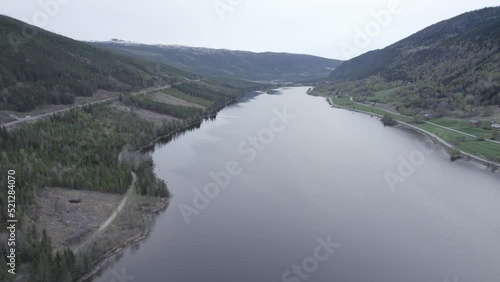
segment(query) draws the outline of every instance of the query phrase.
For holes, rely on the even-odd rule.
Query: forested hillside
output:
[[[113,91],[129,91],[148,87],[160,83],[166,83],[176,81],[180,76],[196,78],[194,76],[173,68],[115,54],[86,43],[76,41],[32,26],[25,28],[26,23],[4,16],[0,15],[0,110],[29,111],[42,104],[72,104],[77,96],[92,96],[98,88]]]
[[[236,78],[249,80],[268,81],[276,80],[292,82],[323,78],[342,63],[341,61],[308,55],[269,52],[261,53],[204,48],[181,46],[155,45],[148,45],[124,42],[119,40],[108,42],[92,42],[97,46],[106,47],[124,53],[136,56],[153,61],[161,62],[190,72],[197,73],[207,76],[226,78]]]
[[[324,86],[332,89],[351,90],[348,94],[365,96],[373,100],[374,93],[379,92],[376,99],[385,102],[395,102],[402,108],[412,109],[415,113],[422,109],[464,116],[475,115],[474,108],[481,106],[500,104],[500,6],[469,12],[433,25],[411,36],[381,50],[373,51],[347,61],[330,74],[329,79],[335,83]]]

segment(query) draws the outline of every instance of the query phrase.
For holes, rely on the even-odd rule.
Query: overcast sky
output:
[[[114,38],[144,43],[171,44],[255,51],[273,51],[311,54],[330,58],[347,59],[373,49],[382,48],[408,36],[432,24],[455,16],[465,12],[489,6],[498,6],[498,0],[294,0],[93,0],[0,0],[0,13],[19,19],[57,33],[79,40],[107,40]]]

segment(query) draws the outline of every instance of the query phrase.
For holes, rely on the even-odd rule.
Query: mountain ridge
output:
[[[361,76],[349,76],[345,70],[352,68],[353,62],[357,62],[367,58],[372,60],[387,61],[397,54],[398,49],[412,47],[416,48],[421,47],[426,48],[425,44],[429,44],[433,43],[438,35],[444,36],[439,43],[448,45],[450,40],[456,37],[458,32],[465,30],[468,35],[475,32],[475,30],[466,30],[464,24],[479,23],[478,17],[483,16],[489,17],[481,21],[488,21],[491,17],[493,21],[491,25],[496,27],[495,33],[496,43],[500,43],[499,35],[500,37],[499,22],[500,5],[499,7],[484,8],[479,10],[471,11],[443,21],[431,25],[413,34],[382,49],[373,50],[346,61],[342,66],[338,68],[330,74],[330,78],[343,78],[344,76],[348,78],[364,78]],[[451,29],[444,30],[448,24],[453,26]],[[384,52],[394,52],[392,54],[385,56]],[[484,40],[484,34],[480,33],[482,37],[478,39]],[[382,59],[376,57],[382,55]],[[378,63],[376,67],[381,67]],[[474,16],[469,19],[468,16]],[[413,50],[417,52],[421,50]],[[455,34],[448,34],[452,32]]]
[[[111,49],[121,53],[136,56],[152,61],[158,61],[183,70],[197,73],[208,76],[237,78],[250,80],[283,81],[298,81],[322,78],[342,63],[342,61],[304,54],[295,54],[283,52],[259,52],[186,46],[180,45],[145,44],[115,39],[110,41],[98,42],[89,42],[94,45]]]

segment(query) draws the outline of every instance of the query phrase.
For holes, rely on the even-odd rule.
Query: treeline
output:
[[[132,96],[134,95],[127,95],[123,96],[120,96],[120,101],[125,104],[148,110],[162,114],[168,115],[182,119],[186,119],[194,116],[198,116],[198,117],[202,115],[203,110],[198,108],[192,107],[188,107],[163,103],[152,100],[142,95]]]
[[[84,264],[85,258],[76,257],[72,250],[68,248],[58,250],[54,253],[50,237],[44,229],[40,235],[35,225],[27,228],[27,233],[17,238],[16,247],[19,248],[19,245],[23,245],[23,251],[16,253],[16,259],[17,267],[19,268],[20,263],[29,262],[29,281],[40,282],[69,282],[74,281],[84,273],[84,270],[88,268]],[[0,281],[14,281],[14,275],[7,272],[7,264],[4,257],[5,249],[0,250]],[[16,275],[20,275],[19,269],[16,269]]]
[[[61,282],[68,282],[73,281],[81,275],[80,271],[84,268],[76,264],[83,264],[84,263],[78,260],[71,249],[67,248],[61,251],[57,250],[54,256],[51,240],[44,229],[41,236],[36,231],[35,225],[33,225],[28,232],[27,240],[31,247],[30,259],[31,263],[30,270],[30,281],[42,282],[46,281]]]
[[[241,94],[268,88],[270,85],[261,84],[234,79],[227,79],[223,81],[211,78],[206,78],[196,81],[185,82],[185,81],[172,84],[172,87],[163,90],[162,92],[168,95],[172,96],[194,103],[207,107],[205,113],[212,113],[222,108],[225,104],[238,98]]]
[[[147,195],[157,197],[169,197],[170,195],[167,185],[164,180],[160,179],[156,177],[153,170],[154,164],[151,159],[146,159],[140,163],[136,171],[137,177],[138,178],[135,187],[138,194],[143,195]]]
[[[121,163],[125,165],[130,169],[135,172],[137,179],[135,186],[136,192],[140,195],[146,195],[156,197],[171,197],[165,181],[156,177],[154,173],[154,163],[151,156],[140,151],[135,151],[130,145],[126,145],[121,152],[119,156]]]

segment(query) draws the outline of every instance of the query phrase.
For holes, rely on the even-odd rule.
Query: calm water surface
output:
[[[280,95],[248,95],[238,103],[223,110],[214,121],[204,123],[200,129],[189,132],[166,145],[158,146],[153,154],[157,174],[167,181],[174,196],[169,206],[157,219],[148,238],[110,261],[94,281],[252,282],[261,281],[432,282],[500,282],[500,177],[481,167],[464,161],[451,163],[445,153],[420,136],[402,129],[383,127],[379,121],[366,115],[330,108],[324,99],[306,95],[307,87],[283,89]],[[210,173],[227,176],[230,170],[229,184],[225,188],[226,177],[217,185]],[[328,253],[319,241],[330,241],[335,245]],[[208,187],[209,199],[195,193]],[[386,175],[391,175],[394,186],[387,181]]]

